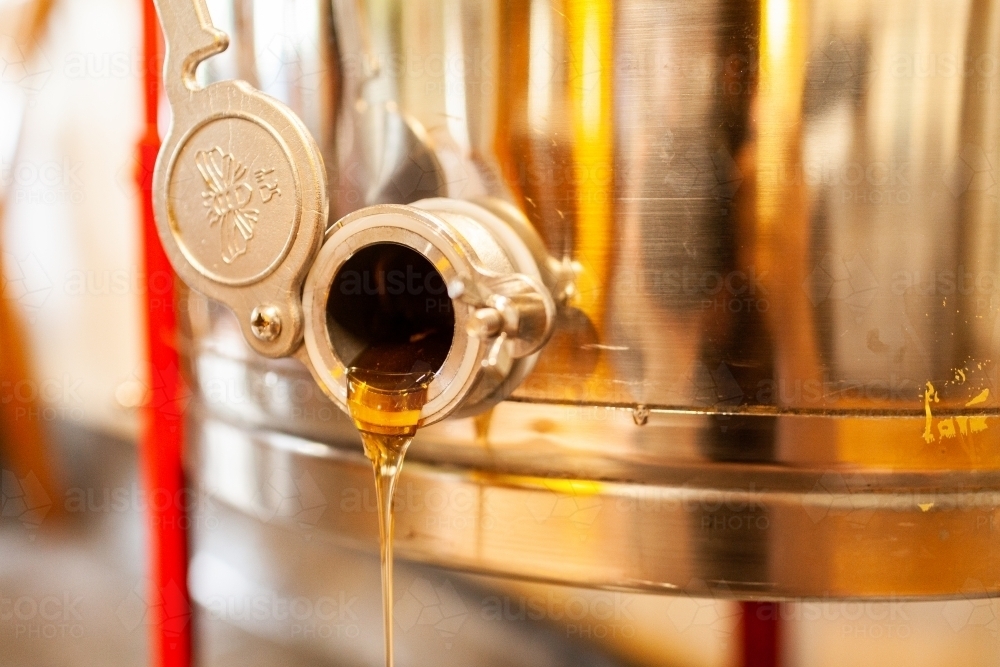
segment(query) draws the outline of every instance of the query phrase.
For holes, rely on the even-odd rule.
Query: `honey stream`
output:
[[[348,406],[353,421],[360,434],[366,455],[372,462],[375,478],[379,529],[386,667],[393,666],[393,495],[406,452],[421,423],[421,411],[427,400],[428,388],[435,375],[425,360],[425,352],[438,342],[419,338],[419,343],[387,344],[369,347],[355,359],[348,371]]]

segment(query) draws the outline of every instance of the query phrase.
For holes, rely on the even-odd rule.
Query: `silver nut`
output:
[[[473,313],[467,322],[466,328],[469,335],[482,340],[494,337],[501,333],[504,327],[504,319],[502,313],[498,310],[494,308],[480,308]]]
[[[267,342],[274,341],[280,335],[281,329],[281,321],[278,309],[272,306],[258,306],[253,309],[250,320],[252,332],[257,339]]]

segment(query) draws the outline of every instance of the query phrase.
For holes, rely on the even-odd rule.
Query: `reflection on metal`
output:
[[[396,502],[397,554],[403,559],[470,571],[595,587],[746,598],[863,596],[898,599],[962,594],[973,598],[996,592],[1000,583],[992,529],[1000,519],[997,472],[981,474],[973,484],[962,473],[813,470],[672,460],[637,444],[614,452],[568,450],[568,433],[539,434],[534,425],[546,412],[501,404],[496,417],[507,425],[506,436],[493,438],[489,457],[471,441],[471,423],[455,423],[450,432],[437,430],[415,445],[399,483]],[[199,485],[221,501],[269,523],[318,532],[330,539],[374,551],[377,535],[369,466],[360,451],[318,446],[300,438],[207,418],[200,420],[192,460]],[[689,417],[659,419],[657,434],[690,437],[699,430]],[[600,430],[608,435],[625,432],[632,419],[624,413]],[[816,418],[783,417],[794,427],[809,429]],[[878,420],[859,420],[857,430],[875,427]]]
[[[576,184],[576,209],[577,229],[572,258],[580,267],[577,283],[578,307],[602,330],[606,305],[605,289],[610,277],[611,261],[615,243],[612,233],[612,196],[614,180],[613,149],[613,78],[615,70],[613,48],[613,5],[602,0],[568,0],[565,4],[565,28],[567,35],[569,62],[569,90],[567,94],[572,114],[573,177]]]
[[[807,61],[808,5],[790,0],[764,0],[761,5],[760,76],[755,103],[757,107],[750,130],[756,135],[755,144],[743,148],[755,157],[755,209],[745,224],[750,228],[743,231],[757,242],[755,252],[748,258],[751,264],[786,285],[804,285],[808,282],[811,235],[805,182],[784,178],[787,173],[802,173],[803,96]],[[816,381],[822,377],[818,354],[816,333],[807,293],[802,289],[774,291],[763,322],[773,341],[773,369],[778,378],[794,378],[797,382]],[[780,391],[776,398],[777,407],[787,407]]]
[[[334,537],[307,526],[294,529],[309,536],[309,540],[296,539],[279,521],[261,521],[239,513],[220,503],[202,505],[192,523],[198,549],[191,561],[191,594],[202,610],[198,616],[200,665],[232,664],[235,644],[242,664],[267,665],[275,661],[305,666],[332,665],[357,667],[379,663],[383,638],[377,596],[371,595],[371,586],[378,587],[378,560],[339,545]],[[645,650],[653,654],[645,663],[627,659],[636,651],[637,622],[633,615],[642,602],[624,594],[547,587],[467,575],[401,562],[395,574],[400,593],[395,615],[399,655],[431,656],[438,667],[519,667],[544,664],[553,667],[622,667],[639,664],[664,664],[662,653],[672,657],[677,648]],[[226,651],[211,651],[223,623],[248,633],[231,639]],[[593,600],[599,616],[565,613],[573,604]],[[627,611],[611,619],[602,616],[605,600]],[[521,601],[540,602],[541,615],[533,611],[530,623]],[[721,623],[704,634],[724,632],[728,627]],[[647,634],[662,641],[663,627]],[[598,636],[592,625],[612,631]],[[656,616],[662,624],[664,603]],[[618,642],[608,641],[611,633],[620,637]]]
[[[921,448],[922,416],[898,418],[785,415],[761,425],[759,417],[723,419],[702,413],[650,411],[642,424],[627,409],[505,402],[495,407],[488,448],[476,440],[476,420],[446,420],[422,430],[411,449],[397,504],[400,558],[483,572],[588,585],[663,591],[679,590],[716,597],[832,596],[915,597],[986,594],[1000,590],[997,555],[991,546],[1000,517],[1000,452],[988,431],[950,440],[943,447]],[[254,516],[294,526],[300,519],[331,537],[374,550],[375,516],[345,510],[344,499],[363,497],[371,475],[350,422],[322,393],[303,366],[241,355],[242,343],[229,315],[220,313],[213,338],[205,339],[196,357],[201,405],[196,422],[201,434],[192,444],[191,468],[211,494]],[[764,439],[772,462],[717,461]],[[293,504],[261,491],[295,486],[303,478],[318,486]],[[311,514],[320,497],[326,509]],[[946,573],[934,563],[949,562]]]
[[[262,60],[279,33],[303,62],[328,63],[275,94],[295,109],[320,142],[330,178],[332,220],[376,202],[406,203],[429,196],[502,198],[528,216],[556,260],[550,268],[565,279],[566,305],[532,373],[496,411],[487,459],[467,422],[437,423],[413,447],[431,488],[472,485],[477,497],[526,493],[500,474],[600,481],[601,493],[580,498],[582,517],[594,498],[616,522],[568,523],[543,535],[528,520],[505,531],[438,530],[430,547],[418,533],[404,554],[455,566],[613,585],[678,586],[712,578],[752,594],[941,595],[962,593],[967,579],[998,592],[995,533],[1000,445],[1000,122],[1000,2],[928,2],[910,5],[862,0],[787,0],[686,2],[551,0],[334,0],[335,33],[253,21],[254,35],[235,32]],[[212,420],[238,420],[293,434],[313,454],[351,441],[306,372],[293,361],[264,362],[231,337],[233,321],[217,315],[197,318],[192,353],[205,397],[220,373],[243,379],[207,404]],[[766,489],[767,532],[703,530],[731,518],[724,507],[692,513],[617,513],[617,500],[692,482],[695,498],[733,487],[735,479]],[[588,542],[583,550],[533,551],[560,531]],[[501,539],[504,562],[482,561],[475,545]],[[348,474],[332,459],[316,469],[318,477]],[[317,0],[293,0],[288,12],[316,12]],[[318,81],[333,93],[311,94]]]
[[[954,367],[982,363],[994,377],[1000,268],[996,253],[998,117],[997,4],[928,4],[911,13],[870,2],[717,1],[692,6],[631,0],[615,4],[554,0],[421,2],[334,2],[335,40],[319,19],[268,25],[233,10],[255,33],[233,35],[265,61],[280,40],[302,78],[285,77],[285,89],[261,82],[262,87],[293,106],[316,136],[328,136],[336,120],[337,146],[321,141],[330,172],[334,219],[373,202],[407,203],[432,195],[509,197],[532,219],[554,257],[577,263],[579,293],[572,303],[591,321],[585,326],[571,315],[520,397],[722,411],[922,412],[922,388],[928,380],[940,385]],[[288,16],[315,15],[315,0],[286,3]],[[943,406],[962,407],[968,396],[942,392]],[[243,76],[229,53],[230,65],[207,70]],[[594,382],[592,355],[608,370]],[[340,55],[339,68],[320,57],[331,50]],[[340,93],[315,94],[320,83]],[[599,339],[581,342],[591,327]],[[997,410],[997,393],[984,409]]]

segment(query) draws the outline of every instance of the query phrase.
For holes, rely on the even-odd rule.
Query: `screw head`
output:
[[[254,308],[251,314],[250,320],[252,332],[257,339],[266,342],[274,341],[280,335],[281,329],[281,322],[278,309],[272,306],[259,306]]]

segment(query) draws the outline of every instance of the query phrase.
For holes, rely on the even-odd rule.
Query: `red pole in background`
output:
[[[741,628],[742,632],[742,667],[779,667],[781,663],[780,656],[780,602],[742,602]]]
[[[161,67],[160,30],[153,0],[141,0],[143,21],[145,134],[140,141],[137,180],[141,198],[143,255],[145,270],[149,391],[144,408],[145,423],[140,445],[142,474],[148,495],[148,517],[150,589],[150,664],[156,667],[189,667],[191,660],[190,604],[187,589],[186,487],[182,461],[184,404],[185,389],[180,373],[174,286],[175,276],[159,240],[154,220],[152,201],[152,176],[160,142],[158,130]]]

